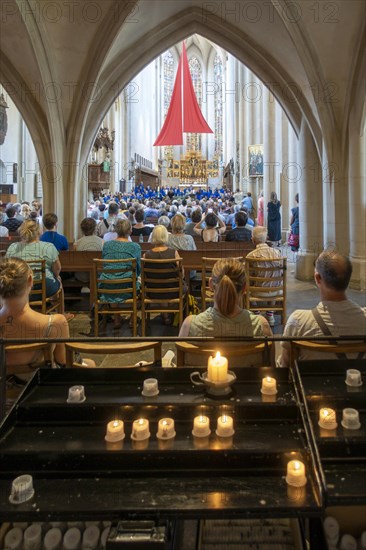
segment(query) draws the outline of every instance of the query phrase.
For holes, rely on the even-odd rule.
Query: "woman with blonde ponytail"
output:
[[[213,337],[273,336],[267,320],[263,317],[252,313],[241,306],[242,298],[245,288],[245,271],[243,263],[233,258],[218,260],[213,267],[210,287],[214,293],[214,305],[201,314],[188,316],[183,323],[179,333],[180,337],[202,337],[215,336]]]

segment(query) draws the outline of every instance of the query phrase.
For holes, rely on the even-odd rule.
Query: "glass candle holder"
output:
[[[318,425],[323,429],[328,430],[332,430],[336,429],[338,425],[336,419],[336,411],[330,408],[321,408],[319,412],[319,418]]]
[[[345,408],[342,412],[342,418],[341,423],[344,428],[352,430],[356,430],[360,428],[361,424],[359,418],[359,413],[356,409],[350,408]]]
[[[44,538],[44,550],[58,550],[61,548],[62,538],[62,533],[60,529],[58,528],[51,528],[46,534]]]
[[[81,542],[81,534],[79,529],[75,527],[72,527],[67,530],[64,536],[63,541],[63,550],[79,550]]]
[[[265,395],[273,395],[277,394],[277,386],[276,379],[268,376],[262,379],[262,382],[261,393]]]
[[[22,550],[23,546],[23,532],[21,528],[17,527],[13,527],[13,528],[9,530],[5,536],[4,541],[4,548],[11,550]]]
[[[348,534],[344,534],[341,539],[340,542],[339,546],[339,550],[357,550],[358,548],[357,541],[352,535]]]
[[[211,432],[210,427],[210,421],[208,417],[203,415],[201,415],[194,418],[194,421],[192,433],[194,436],[199,438],[202,437],[207,437],[209,436]]]
[[[165,440],[174,438],[176,434],[175,429],[175,424],[173,419],[171,418],[164,418],[159,420],[158,427],[157,438],[160,439],[165,439]]]
[[[359,370],[355,369],[348,369],[346,372],[346,379],[345,381],[348,386],[353,386],[357,387],[362,385],[362,378],[361,373]]]
[[[42,540],[42,528],[40,524],[31,524],[24,532],[24,537],[23,546],[24,550],[32,550],[36,549],[41,548]]]
[[[220,437],[231,437],[235,434],[233,427],[233,419],[231,416],[225,415],[221,415],[223,416],[218,417],[217,424],[216,435]]]
[[[31,475],[26,474],[18,477],[13,480],[9,500],[13,504],[20,504],[29,500],[34,496],[33,479]]]
[[[143,441],[147,440],[150,436],[149,427],[149,421],[146,419],[140,418],[140,419],[133,421],[132,431],[131,435],[131,439],[135,440],[136,441]]]
[[[105,438],[106,441],[111,443],[121,441],[125,438],[124,426],[124,422],[121,420],[116,420],[109,422],[107,425],[107,432]]]
[[[325,518],[323,526],[324,526],[324,530],[325,536],[329,545],[332,546],[336,546],[338,543],[339,539],[339,535],[340,529],[338,521],[334,517],[328,516],[329,517]]]
[[[303,487],[307,482],[305,472],[305,467],[304,463],[298,460],[290,460],[287,465],[287,472],[286,481],[288,485],[295,487]]]
[[[155,396],[159,394],[158,384],[158,380],[153,378],[149,378],[145,380],[144,379],[143,386],[142,395],[146,397],[151,397]]]
[[[84,386],[80,385],[76,385],[69,388],[68,396],[67,401],[69,403],[81,403],[85,401],[86,399],[85,393]]]

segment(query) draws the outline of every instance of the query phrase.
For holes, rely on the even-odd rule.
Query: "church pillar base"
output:
[[[305,281],[314,280],[314,261],[316,258],[313,253],[300,252],[297,256],[295,270],[295,278],[299,280]]]
[[[354,258],[350,255],[350,261],[351,259],[353,269],[352,274],[351,280],[349,286],[349,288],[357,290],[366,291],[366,259]]]

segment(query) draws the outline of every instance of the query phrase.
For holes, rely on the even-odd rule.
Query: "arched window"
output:
[[[197,100],[201,109],[202,101],[202,70],[201,65],[198,59],[194,55],[189,61],[189,67],[193,85]],[[186,139],[186,145],[187,151],[201,151],[201,134],[188,133]]]
[[[219,54],[216,54],[214,60],[214,74],[215,90],[214,99],[215,125],[214,129],[215,145],[215,155],[218,159],[222,160],[223,150],[223,107],[222,94],[223,72],[223,65],[221,57]]]
[[[164,85],[164,120],[166,116],[169,108],[174,85],[174,61],[173,56],[169,50],[163,56]],[[173,158],[173,147],[164,147],[164,154],[166,158]]]

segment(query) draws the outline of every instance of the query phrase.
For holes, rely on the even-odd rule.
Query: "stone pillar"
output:
[[[306,121],[303,117],[300,133],[298,148],[298,163],[301,168],[302,176],[302,182],[300,220],[300,241],[301,245],[298,253],[295,274],[296,278],[302,280],[312,280],[314,271],[314,261],[323,247],[322,216],[322,203],[321,170],[318,156],[314,142]]]
[[[263,88],[263,158],[264,162],[263,181],[264,207],[264,222],[267,226],[267,205],[270,199],[270,194],[272,191],[276,191],[276,146],[275,141],[276,135],[275,124],[276,120],[275,115],[275,102],[273,97],[267,88]]]

